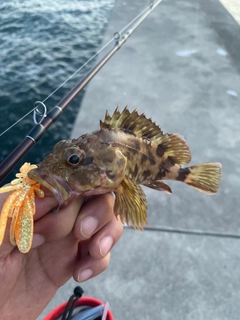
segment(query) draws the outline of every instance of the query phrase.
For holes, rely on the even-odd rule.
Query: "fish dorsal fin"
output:
[[[139,138],[143,139],[147,144],[151,144],[153,141],[157,147],[156,154],[160,157],[165,159],[169,158],[172,163],[182,166],[190,162],[191,158],[191,154],[188,146],[184,138],[178,134],[163,134],[159,126],[158,126],[149,118],[148,120],[144,114],[138,115],[137,109],[130,113],[126,105],[122,113],[121,113],[117,107],[112,116],[109,115],[108,110],[106,113],[104,122],[100,121],[100,127],[103,131],[104,129],[111,130],[122,130],[127,133],[132,134]]]
[[[126,223],[128,226],[131,225],[135,228],[141,230],[143,229],[143,224],[147,225],[146,217],[147,215],[147,203],[145,194],[140,185],[136,183],[136,182],[125,176],[121,183],[118,187],[116,191],[114,191],[116,197],[115,200],[114,210],[116,215],[120,217],[121,221]]]
[[[166,134],[162,137],[160,138],[156,141],[158,145],[157,146],[156,153],[158,157],[162,158],[166,161],[170,162],[170,164],[174,165],[174,164],[182,166],[188,164],[191,160],[191,153],[187,144],[185,140],[181,135],[172,133],[174,134]]]
[[[159,127],[153,122],[152,122],[151,118],[146,118],[145,114],[138,115],[140,114],[135,109],[131,114],[126,106],[121,114],[117,107],[112,116],[109,115],[108,111],[106,111],[104,122],[100,121],[100,129],[117,130],[122,130],[128,133],[135,135],[136,137],[148,139],[157,139],[163,136],[163,133]]]

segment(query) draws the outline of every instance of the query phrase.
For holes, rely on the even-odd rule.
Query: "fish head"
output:
[[[61,141],[56,144],[53,150],[43,161],[39,163],[35,169],[31,170],[28,174],[29,178],[38,182],[52,192],[58,201],[60,205],[67,202],[71,199],[81,195],[85,196],[106,193],[113,190],[116,185],[119,184],[123,177],[123,168],[115,171],[116,163],[119,164],[123,160],[121,156],[118,152],[110,152],[100,145],[99,146],[97,136],[88,134],[77,139],[65,140]]]

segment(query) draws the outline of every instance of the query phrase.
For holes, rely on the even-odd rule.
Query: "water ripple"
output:
[[[0,99],[0,109],[1,113],[0,124],[0,132],[4,131],[10,125],[32,109],[36,100],[43,100],[98,50],[108,21],[109,16],[114,4],[114,0],[94,0],[90,1],[74,0],[69,1],[61,0],[42,0],[38,2],[30,0],[11,0],[6,3],[0,3]],[[58,140],[68,138],[83,95],[80,95],[70,106],[68,110],[61,116],[60,121],[56,122],[29,154],[23,160],[35,163],[41,160]],[[19,143],[33,126],[31,115],[15,128],[0,138],[1,148],[0,161]],[[79,78],[79,74],[47,101],[48,110],[52,108],[76,83]]]

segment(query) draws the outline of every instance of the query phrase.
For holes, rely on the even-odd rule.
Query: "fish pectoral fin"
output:
[[[147,203],[145,194],[140,185],[134,181],[127,177],[125,177],[119,186],[116,191],[114,191],[116,197],[115,202],[114,209],[116,216],[119,216],[122,222],[127,224],[128,226],[132,225],[136,229],[142,230],[144,224],[147,225],[146,216],[147,218]]]
[[[154,189],[154,190],[163,191],[167,193],[171,194],[172,192],[171,188],[166,184],[160,180],[159,180],[145,184],[143,184],[144,186]]]

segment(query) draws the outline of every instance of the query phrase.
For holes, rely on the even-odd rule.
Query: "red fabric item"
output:
[[[95,307],[104,304],[104,303],[97,299],[92,297],[80,297],[77,302],[76,307],[82,306],[86,306]],[[55,320],[62,315],[66,307],[67,303],[66,301],[65,303],[63,303],[50,312],[43,320]],[[113,316],[110,310],[108,310],[107,316],[106,320],[114,320]]]

